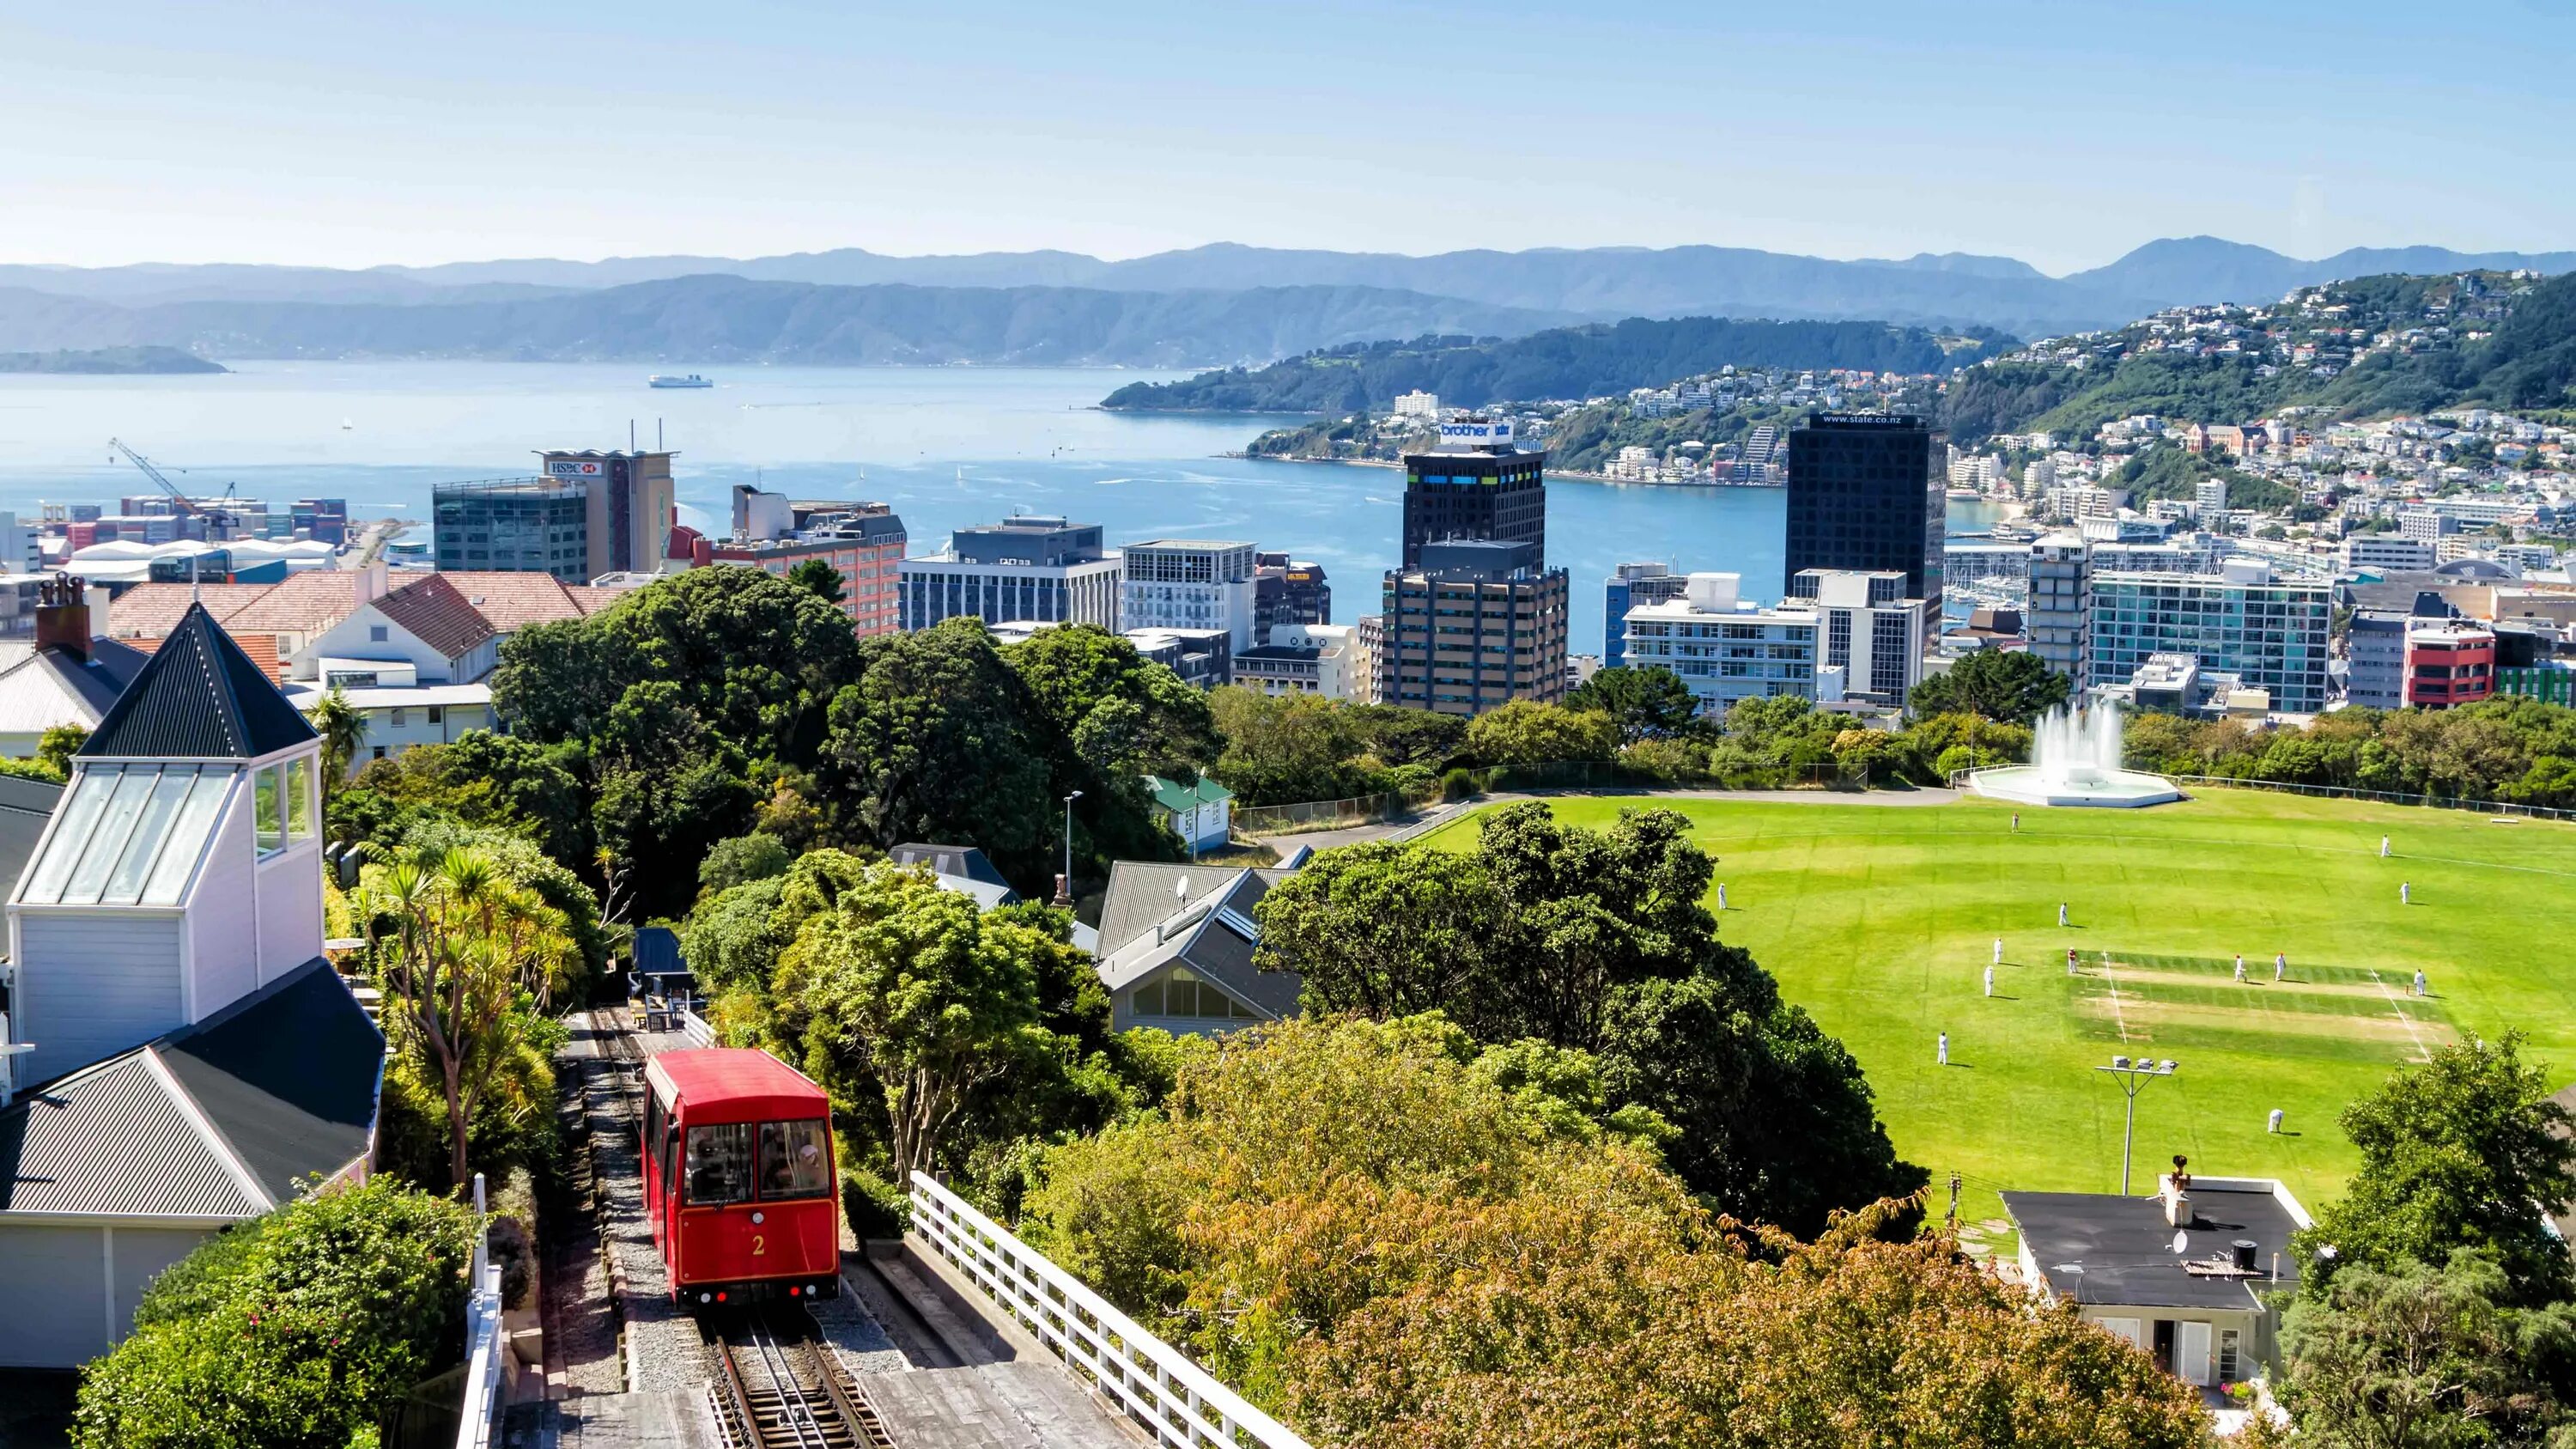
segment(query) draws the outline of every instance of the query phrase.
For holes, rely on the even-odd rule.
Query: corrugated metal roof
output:
[[[315,1176],[335,1174],[365,1153],[373,1130],[384,1040],[327,962],[317,958],[199,1024],[36,1087],[0,1113],[0,1225],[11,1212],[208,1218],[249,1217],[304,1191]]]
[[[104,717],[80,752],[81,756],[174,759],[245,759],[314,739],[314,729],[201,606],[193,605]]]
[[[161,1058],[250,1175],[277,1201],[290,1200],[313,1173],[334,1173],[367,1151],[375,1113],[378,1078],[384,1055],[384,1039],[329,964],[320,957],[159,1046]]]
[[[267,1209],[245,1192],[238,1177],[145,1059],[147,1046],[61,1079],[0,1112],[0,1222],[13,1212],[186,1217],[249,1217]]]

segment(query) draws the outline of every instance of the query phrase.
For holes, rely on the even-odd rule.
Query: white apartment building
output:
[[[1902,597],[1907,575],[1900,571],[1853,571],[1808,569],[1791,578],[1793,597],[1783,602],[1783,610],[1806,610],[1819,618],[1817,668],[1844,671],[1846,696],[1867,703],[1900,708],[1922,675],[1925,641],[1931,634],[1927,600]]]
[[[1274,626],[1271,643],[1238,652],[1232,658],[1233,683],[1271,695],[1310,693],[1329,699],[1365,701],[1370,669],[1355,625],[1285,624]]]
[[[1820,618],[1804,608],[1767,609],[1740,598],[1740,574],[1709,572],[1690,574],[1682,596],[1637,605],[1626,612],[1623,645],[1625,663],[1634,668],[1666,668],[1676,675],[1697,699],[1702,713],[1722,713],[1740,699],[1793,695],[1815,698]]]
[[[1256,547],[1252,542],[1166,539],[1128,544],[1122,551],[1124,565],[1122,608],[1125,629],[1227,630],[1237,656],[1254,647]]]
[[[2364,534],[2348,535],[2341,543],[2340,567],[2345,571],[2428,571],[2438,563],[2436,545],[2428,540],[2389,534]]]
[[[1121,631],[1122,559],[1101,547],[1101,526],[1071,523],[1060,517],[1017,516],[997,525],[955,530],[949,548],[933,556],[904,559],[900,565],[899,628],[908,631],[926,629],[946,618],[970,614],[992,624],[1009,621],[1090,624]]]
[[[1417,418],[1427,421],[1437,422],[1440,410],[1439,396],[1423,391],[1417,390],[1397,397],[1393,404],[1393,415],[1398,418]]]
[[[2236,674],[2245,686],[2267,690],[2277,713],[2314,714],[2326,706],[2331,585],[2324,581],[2276,579],[2269,563],[2257,560],[2230,560],[2215,574],[2093,571],[2088,582],[2089,628],[2083,687],[2126,684],[2153,653],[2194,654],[2205,668]]]

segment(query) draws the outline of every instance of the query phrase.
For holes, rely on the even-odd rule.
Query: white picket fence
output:
[[[1088,1382],[1171,1449],[1309,1449],[1303,1439],[1250,1404],[1080,1282],[928,1176],[916,1171],[909,1181],[913,1231]]]
[[[476,1223],[466,1315],[468,1354],[457,1449],[489,1449],[495,1438],[508,1348],[503,1334],[501,1268],[491,1261],[488,1245],[488,1217],[484,1177],[478,1173],[473,1181]]]

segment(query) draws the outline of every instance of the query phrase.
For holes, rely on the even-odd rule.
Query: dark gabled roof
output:
[[[33,667],[46,669],[101,716],[111,710],[115,701],[148,664],[148,653],[106,638],[92,638],[87,658],[59,646],[41,646],[35,651]]]
[[[161,1045],[161,1058],[244,1166],[275,1202],[287,1201],[313,1173],[334,1173],[368,1151],[385,1048],[384,1038],[327,961],[317,958]]]
[[[61,785],[10,776],[0,776],[0,879],[13,883],[23,872],[66,788]],[[0,948],[0,956],[5,956],[5,948]]]
[[[1284,871],[1243,869],[1197,870],[1208,880],[1183,902],[1177,890],[1163,898],[1163,913],[1120,941],[1110,940],[1108,906],[1115,903],[1123,879],[1129,890],[1153,890],[1183,873],[1174,867],[1114,862],[1110,902],[1105,902],[1099,976],[1112,992],[1130,988],[1175,965],[1184,965],[1235,997],[1277,1019],[1296,1013],[1303,977],[1291,971],[1263,972],[1254,965],[1254,908]],[[1123,923],[1143,913],[1138,904],[1117,912]]]
[[[904,843],[892,848],[888,858],[895,864],[904,866],[925,865],[938,875],[959,877],[1010,891],[1010,884],[978,847],[923,843]]]
[[[310,724],[201,606],[193,604],[101,721],[79,753],[84,757],[183,759],[245,759],[259,756],[316,738]]]
[[[384,1054],[383,1038],[328,963],[316,958],[202,1022],[37,1086],[0,1114],[0,1222],[10,1212],[213,1219],[251,1217],[303,1192],[315,1177],[334,1175],[368,1152]]]

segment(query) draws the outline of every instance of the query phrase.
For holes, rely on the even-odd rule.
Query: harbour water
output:
[[[152,490],[148,479],[108,454],[107,438],[121,437],[194,491],[267,498],[345,496],[355,517],[426,517],[432,484],[528,473],[538,448],[672,447],[684,519],[703,526],[726,518],[731,486],[749,482],[802,497],[862,497],[888,501],[904,518],[917,551],[928,551],[952,529],[1022,511],[1103,523],[1110,544],[1163,536],[1242,538],[1322,563],[1335,587],[1337,621],[1375,611],[1378,576],[1397,559],[1401,479],[1392,469],[1223,458],[1280,417],[1113,415],[1093,406],[1114,387],[1166,374],[1082,369],[697,367],[718,382],[708,390],[649,390],[651,367],[625,364],[249,361],[213,377],[0,376],[0,506],[32,518],[40,501],[103,501]],[[1594,653],[1602,646],[1602,579],[1624,560],[1740,572],[1755,596],[1780,589],[1782,498],[1780,491],[1565,482],[1550,487],[1547,556],[1573,575],[1573,649]],[[1994,516],[1982,505],[1952,504],[1953,531],[1985,528]]]

